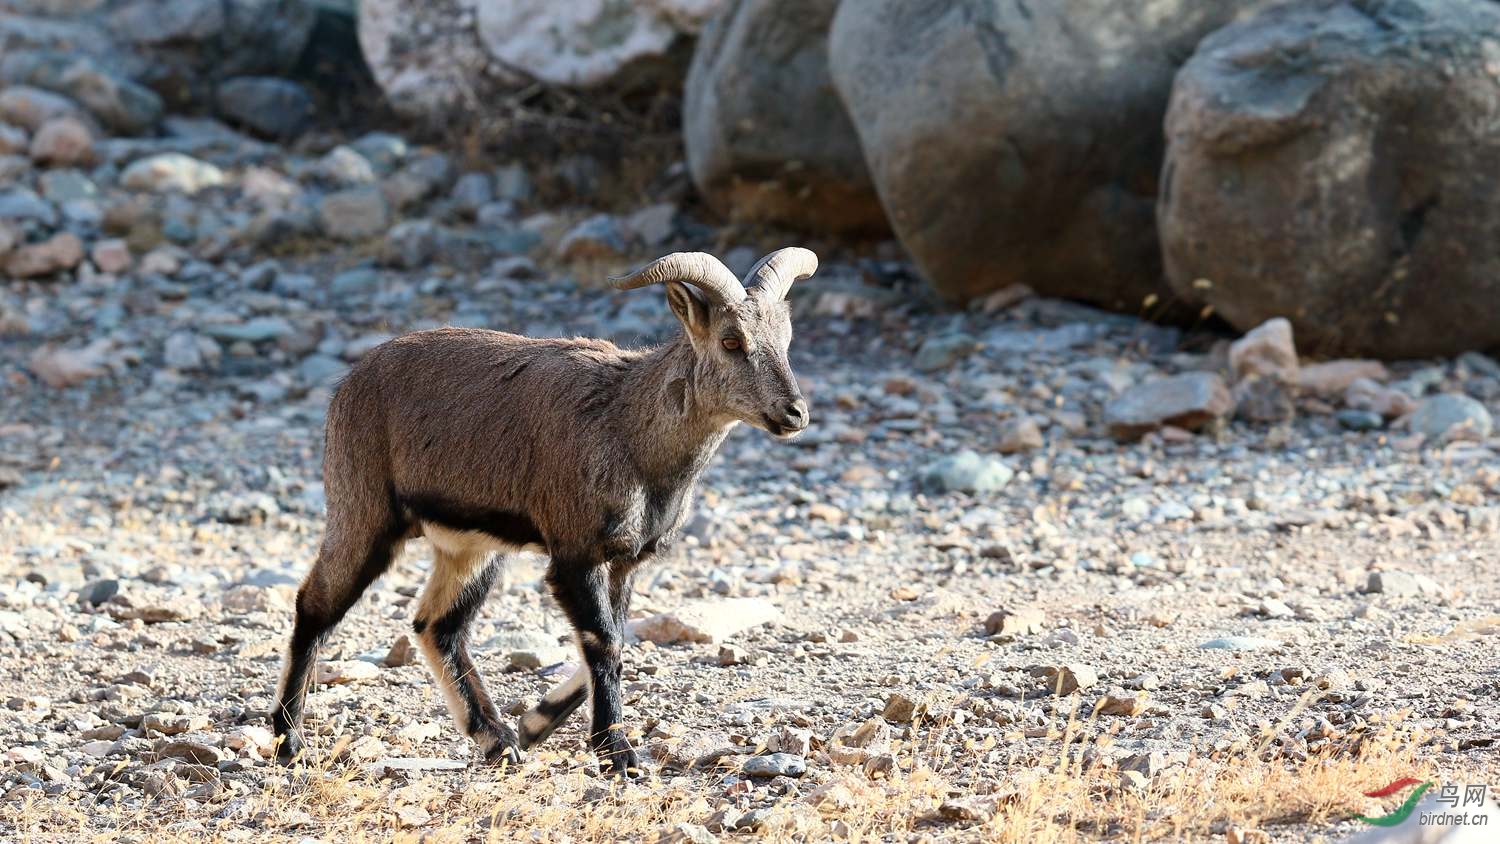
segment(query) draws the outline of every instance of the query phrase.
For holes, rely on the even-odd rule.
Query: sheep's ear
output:
[[[707,335],[709,325],[709,304],[703,296],[692,288],[680,282],[672,281],[666,284],[668,302],[673,312],[688,332],[692,335],[700,337]]]

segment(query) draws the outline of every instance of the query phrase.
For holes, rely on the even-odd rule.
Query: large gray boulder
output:
[[[827,37],[839,0],[734,0],[705,27],[697,43],[686,81],[684,105],[684,132],[687,160],[694,182],[712,206],[738,220],[777,223],[808,230],[846,233],[880,232],[889,228],[864,162],[857,135],[834,90],[828,68]]]
[[[834,21],[829,45],[832,75],[861,138],[870,171],[895,230],[928,279],[946,298],[964,300],[1019,282],[1044,293],[1137,312],[1148,295],[1165,293],[1154,226],[1157,179],[1162,152],[1161,124],[1174,72],[1202,36],[1244,12],[1269,5],[1270,0],[1160,0],[1146,5],[1134,0],[954,0],[944,3],[897,0],[843,2]]]
[[[1234,325],[1245,329],[1277,315],[1289,318],[1304,350],[1395,358],[1445,354],[1500,344],[1500,204],[1500,5],[1480,0],[1348,0],[1292,4],[1208,36],[1176,79],[1167,125],[1169,142],[1160,212],[1163,253],[1172,284],[1182,295],[1199,297]]]
[[[695,33],[725,0],[567,0],[361,0],[357,33],[368,65],[395,110],[408,118],[447,122],[482,105],[488,97],[533,82],[579,88],[613,85],[627,87],[666,81],[680,83],[682,68],[670,55],[684,36]]]

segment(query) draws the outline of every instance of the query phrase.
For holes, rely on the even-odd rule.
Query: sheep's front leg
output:
[[[590,560],[554,558],[547,577],[552,592],[574,627],[589,673],[593,709],[590,742],[606,772],[616,776],[632,776],[640,774],[639,759],[627,740],[623,727],[623,706],[621,688],[623,626],[617,622],[611,600],[611,580],[608,567]]]

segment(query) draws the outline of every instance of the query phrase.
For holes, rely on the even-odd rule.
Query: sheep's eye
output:
[[[734,352],[742,350],[742,343],[738,338],[730,337],[726,337],[721,340],[721,345],[725,350]]]

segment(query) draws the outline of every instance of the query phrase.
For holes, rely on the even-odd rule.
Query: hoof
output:
[[[599,757],[602,774],[615,779],[639,779],[645,775],[645,771],[642,767],[638,756],[634,750],[627,747],[623,750],[610,753],[599,752]]]
[[[301,739],[293,732],[288,732],[277,737],[276,754],[276,762],[281,765],[286,766],[292,765],[303,757],[305,752],[305,747]]]
[[[484,761],[486,765],[494,767],[508,767],[512,769],[518,768],[521,763],[521,751],[513,744],[497,743],[484,752]]]

